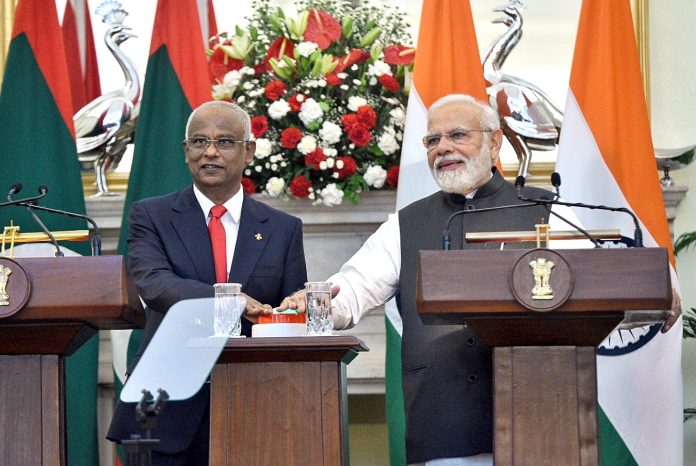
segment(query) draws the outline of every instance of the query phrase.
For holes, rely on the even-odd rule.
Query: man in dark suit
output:
[[[182,191],[133,203],[129,215],[128,268],[142,298],[150,310],[141,346],[129,369],[134,367],[170,307],[181,300],[214,296],[213,284],[222,281],[241,283],[247,306],[242,324],[242,334],[250,335],[251,322],[258,314],[270,312],[268,304],[278,305],[283,297],[303,287],[306,277],[301,220],[245,196],[241,184],[243,169],[254,157],[255,144],[250,138],[249,115],[233,103],[209,102],[194,110],[188,122],[184,144],[185,159],[194,183]],[[153,450],[152,465],[208,465],[210,391],[207,383],[189,400],[168,403],[159,417],[153,435],[161,441]],[[129,438],[131,434],[142,434],[134,418],[134,404],[119,402],[107,438],[116,442]],[[215,222],[224,228],[222,246],[212,231]]]

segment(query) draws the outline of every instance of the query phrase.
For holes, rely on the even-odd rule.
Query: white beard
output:
[[[469,158],[457,152],[453,152],[437,157],[434,162],[432,172],[436,182],[442,191],[452,193],[457,193],[464,194],[472,191],[480,187],[482,180],[489,180],[492,166],[492,162],[490,158],[490,150],[487,144],[484,143],[480,151],[475,157]],[[455,160],[462,162],[464,165],[455,170],[446,170],[442,171],[437,168],[443,161]]]

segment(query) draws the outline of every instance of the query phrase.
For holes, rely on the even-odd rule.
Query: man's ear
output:
[[[501,129],[499,129],[492,132],[491,136],[488,141],[490,149],[490,156],[493,161],[496,161],[498,158],[500,150],[502,146],[503,138],[503,133]]]
[[[255,140],[254,142],[253,140],[246,143],[246,147],[245,160],[247,164],[252,162],[254,158],[256,147]]]
[[[182,144],[183,145],[184,157],[185,155],[184,160],[187,165],[188,161],[188,149],[187,142],[184,141]]]

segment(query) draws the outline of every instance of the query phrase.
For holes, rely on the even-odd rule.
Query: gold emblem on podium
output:
[[[534,281],[534,285],[531,291],[533,300],[550,300],[554,298],[553,294],[553,290],[550,284],[550,279],[555,263],[542,257],[539,257],[529,262],[529,265],[532,270]]]
[[[10,303],[9,299],[9,295],[7,292],[7,286],[9,279],[9,275],[12,275],[12,270],[8,267],[0,264],[0,306],[8,306]]]

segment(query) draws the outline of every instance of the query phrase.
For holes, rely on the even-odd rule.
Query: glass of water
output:
[[[310,335],[331,335],[333,330],[333,324],[331,302],[331,283],[327,282],[305,282],[307,323],[307,333]]]
[[[246,299],[241,296],[241,284],[237,283],[218,283],[214,285],[215,292],[214,309],[214,336],[239,337],[241,334],[241,317],[244,311],[246,304]]]

